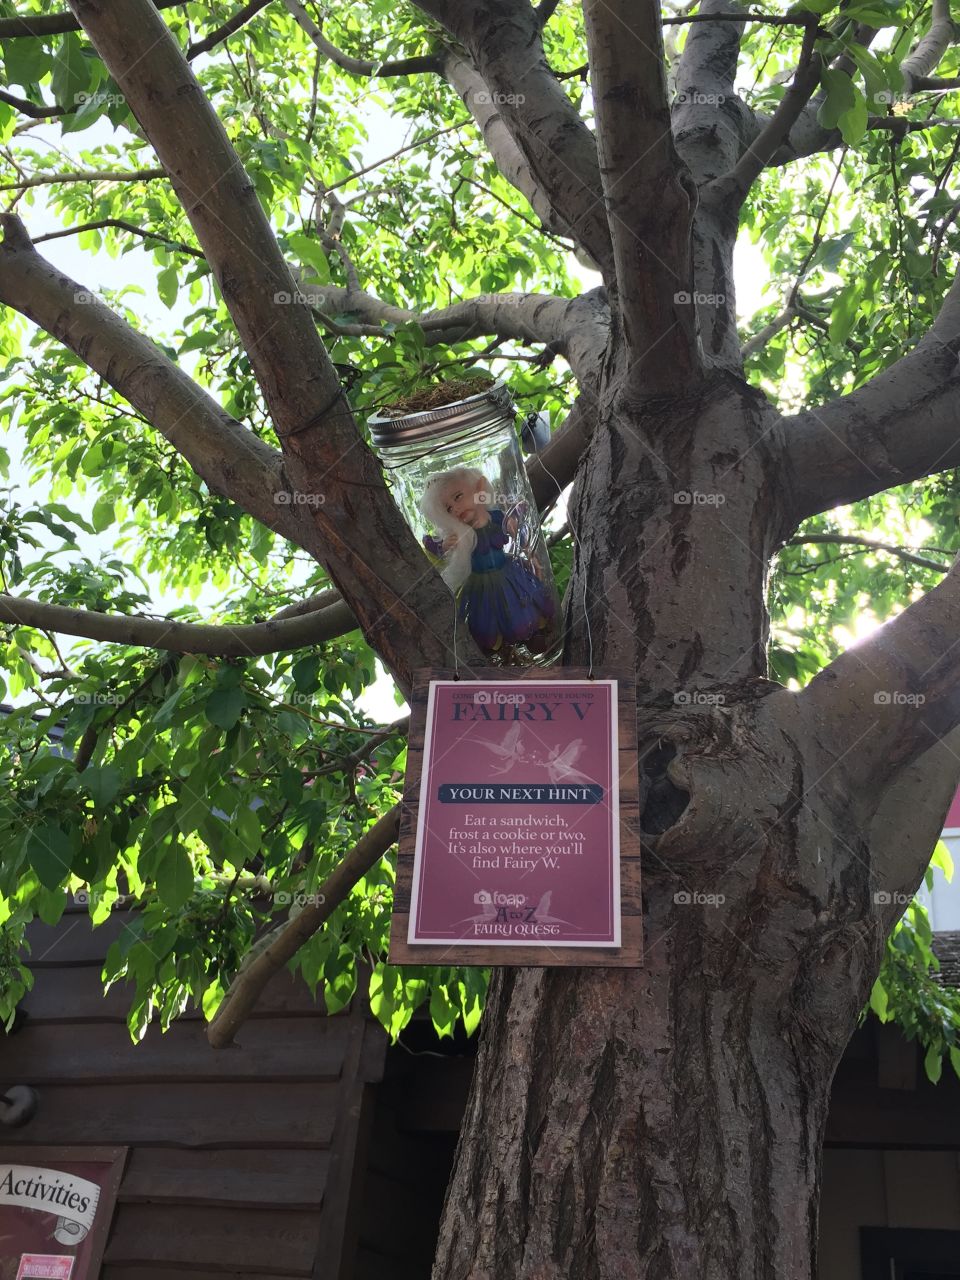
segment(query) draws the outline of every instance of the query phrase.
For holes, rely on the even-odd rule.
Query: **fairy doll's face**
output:
[[[472,528],[480,528],[487,524],[490,519],[486,498],[486,491],[482,481],[471,482],[454,478],[445,484],[441,491],[440,498],[447,513],[460,522]]]

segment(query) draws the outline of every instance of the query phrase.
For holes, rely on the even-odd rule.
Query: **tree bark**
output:
[[[860,769],[864,758],[819,698],[804,698],[765,679],[764,575],[769,551],[793,526],[777,464],[785,445],[773,407],[735,376],[719,371],[690,396],[632,402],[622,394],[621,354],[608,354],[598,414],[572,516],[580,547],[568,600],[566,661],[637,669],[641,816],[644,864],[645,960],[640,970],[501,970],[496,973],[485,1010],[475,1075],[441,1227],[433,1280],[811,1280],[815,1273],[821,1151],[832,1076],[872,987],[900,894],[915,891],[956,783],[957,758],[941,743],[886,771]],[[921,603],[949,624],[953,587],[942,606],[933,593]],[[844,686],[850,710],[868,714],[873,704]],[[907,657],[917,657],[905,623]]]

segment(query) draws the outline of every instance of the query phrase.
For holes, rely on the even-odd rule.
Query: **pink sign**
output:
[[[27,1280],[27,1278],[45,1278],[45,1280],[70,1280],[75,1258],[68,1256],[29,1254],[23,1254],[21,1258],[16,1280]]]
[[[522,682],[440,680],[429,683],[408,937],[409,944],[506,946],[621,947],[620,906],[617,681],[612,679],[543,681],[525,678]]]

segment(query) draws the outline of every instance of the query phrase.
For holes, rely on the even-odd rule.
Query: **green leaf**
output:
[[[42,885],[49,889],[55,889],[61,884],[71,869],[74,853],[73,843],[68,835],[58,825],[46,823],[31,831],[26,848],[27,860],[36,873]]]
[[[931,1082],[935,1084],[940,1080],[943,1064],[941,1048],[938,1044],[931,1044],[927,1050],[924,1060],[924,1068],[927,1076]]]
[[[281,770],[278,781],[280,792],[284,799],[291,805],[298,804],[302,798],[304,786],[302,774],[294,768],[286,767]]]
[[[302,693],[313,693],[317,690],[319,672],[321,659],[319,654],[311,654],[295,662],[291,672],[297,690]]]
[[[842,137],[848,145],[856,145],[867,131],[868,116],[866,100],[860,89],[856,86],[852,86],[854,95],[854,104],[840,114],[838,122]]]
[[[869,1003],[870,1007],[877,1016],[882,1022],[887,1020],[888,998],[887,992],[878,978],[872,987]]]
[[[160,271],[157,277],[157,288],[160,299],[169,309],[176,303],[179,287],[179,281],[178,268],[174,264]]]
[[[96,502],[93,508],[91,519],[95,532],[101,532],[114,522],[115,514],[115,506],[113,500],[103,497]]]
[[[51,58],[41,41],[22,37],[2,41],[3,59],[7,83],[19,85],[24,88],[31,87],[42,79],[51,69]]]
[[[445,988],[437,986],[433,989],[430,999],[430,1015],[435,1029],[439,1038],[450,1037],[452,1038],[459,1012],[457,1005],[451,1000]]]
[[[172,841],[163,852],[155,876],[159,896],[164,905],[173,910],[178,910],[187,902],[193,892],[194,876],[193,867],[187,851],[179,841]]]
[[[225,730],[230,730],[235,726],[247,704],[247,696],[241,688],[216,689],[206,701],[205,711],[208,721]]]
[[[93,800],[96,809],[105,809],[118,793],[122,777],[121,770],[113,763],[105,765],[89,765],[81,776],[81,783]]]
[[[849,75],[840,70],[825,67],[821,73],[821,80],[826,96],[818,112],[818,120],[825,128],[830,129],[838,127],[841,115],[856,106],[856,95],[853,82]]]
[[[952,881],[954,870],[954,863],[949,848],[943,840],[938,840],[932,856],[930,865],[941,869],[947,882]]]
[[[51,85],[54,97],[59,105],[67,107],[80,107],[83,103],[81,96],[90,86],[94,72],[92,62],[83,56],[83,42],[76,32],[69,32],[60,37],[54,57],[53,73]]]

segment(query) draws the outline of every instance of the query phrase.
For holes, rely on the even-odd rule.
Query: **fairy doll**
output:
[[[513,645],[525,645],[532,652],[543,652],[553,631],[556,603],[552,591],[525,564],[504,550],[518,532],[518,518],[495,507],[493,490],[484,473],[475,467],[459,466],[435,475],[428,481],[420,503],[421,510],[443,536],[423,538],[427,551],[442,560],[441,575],[459,601],[459,617],[465,620],[479,647],[487,653],[502,653]]]

